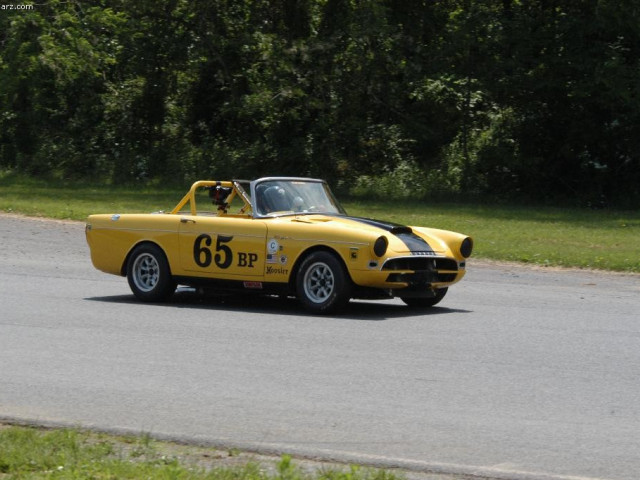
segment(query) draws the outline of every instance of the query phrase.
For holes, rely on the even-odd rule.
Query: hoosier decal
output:
[[[289,269],[268,265],[266,268],[266,274],[279,275],[287,275],[289,271]]]

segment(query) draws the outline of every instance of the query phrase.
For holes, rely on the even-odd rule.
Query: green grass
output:
[[[384,217],[389,220],[410,225],[426,225],[461,232],[473,236],[475,243],[474,257],[496,260],[521,262],[547,266],[590,268],[628,272],[640,272],[640,212],[631,212],[551,207],[538,207],[433,203],[394,204],[390,209],[378,203],[356,202],[349,205],[352,214]]]
[[[115,212],[122,213],[147,212],[172,209],[187,191],[189,186],[181,190],[156,187],[135,188],[96,186],[73,183],[49,182],[41,180],[6,175],[0,178],[0,211],[27,215],[60,219],[83,220],[90,214]]]
[[[317,465],[309,469],[302,469],[292,461],[290,456],[284,455],[280,458],[262,457],[240,452],[234,454],[213,448],[173,444],[154,440],[148,434],[137,437],[118,437],[104,434],[65,429],[47,430],[14,426],[0,427],[0,479],[118,479],[241,480],[397,480],[403,478],[383,470],[366,469],[355,466],[329,469]]]
[[[353,200],[342,202],[350,214],[394,221],[398,223],[427,226],[458,231],[473,236],[475,241],[474,258],[522,262],[538,265],[589,268],[640,273],[640,212],[547,207],[417,202],[390,202]],[[61,219],[84,220],[90,213],[118,213],[164,211],[172,210],[190,186],[181,189],[161,188],[119,188],[78,184],[53,183],[9,175],[0,176],[0,211]]]

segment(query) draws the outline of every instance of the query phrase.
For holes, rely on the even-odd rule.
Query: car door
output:
[[[217,216],[183,215],[180,221],[179,237],[181,266],[189,275],[234,280],[260,280],[264,277],[266,229],[264,222],[252,219]]]

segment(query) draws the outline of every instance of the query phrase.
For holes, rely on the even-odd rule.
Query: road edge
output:
[[[486,466],[466,465],[424,461],[364,454],[352,452],[305,448],[282,444],[267,443],[233,442],[211,437],[199,436],[195,437],[184,435],[142,430],[126,427],[106,427],[95,424],[83,424],[56,420],[34,419],[0,414],[0,424],[50,429],[71,429],[120,436],[135,436],[144,435],[158,441],[188,446],[211,448],[222,450],[238,450],[246,453],[269,457],[276,463],[282,455],[289,455],[297,461],[305,462],[307,468],[314,469],[309,463],[317,464],[317,469],[325,468],[329,464],[339,466],[357,465],[368,468],[391,470],[400,474],[410,480],[608,480],[602,478],[552,474],[541,472],[528,472],[502,466]]]

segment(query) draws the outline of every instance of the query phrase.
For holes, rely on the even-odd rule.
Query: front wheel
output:
[[[176,285],[171,275],[170,269],[164,253],[158,246],[149,244],[143,244],[135,248],[130,257],[127,266],[127,277],[129,285],[132,291],[137,298],[144,301],[154,302],[163,301],[170,297],[175,290]]]
[[[296,283],[297,296],[304,307],[311,312],[325,314],[334,312],[345,306],[349,302],[351,291],[351,283],[347,273],[339,259],[329,252],[319,251],[311,254],[302,261],[297,274]]]
[[[418,308],[426,308],[431,307],[439,303],[443,299],[449,289],[445,287],[445,288],[436,289],[434,297],[417,297],[401,297],[401,300],[407,305],[411,307]]]

